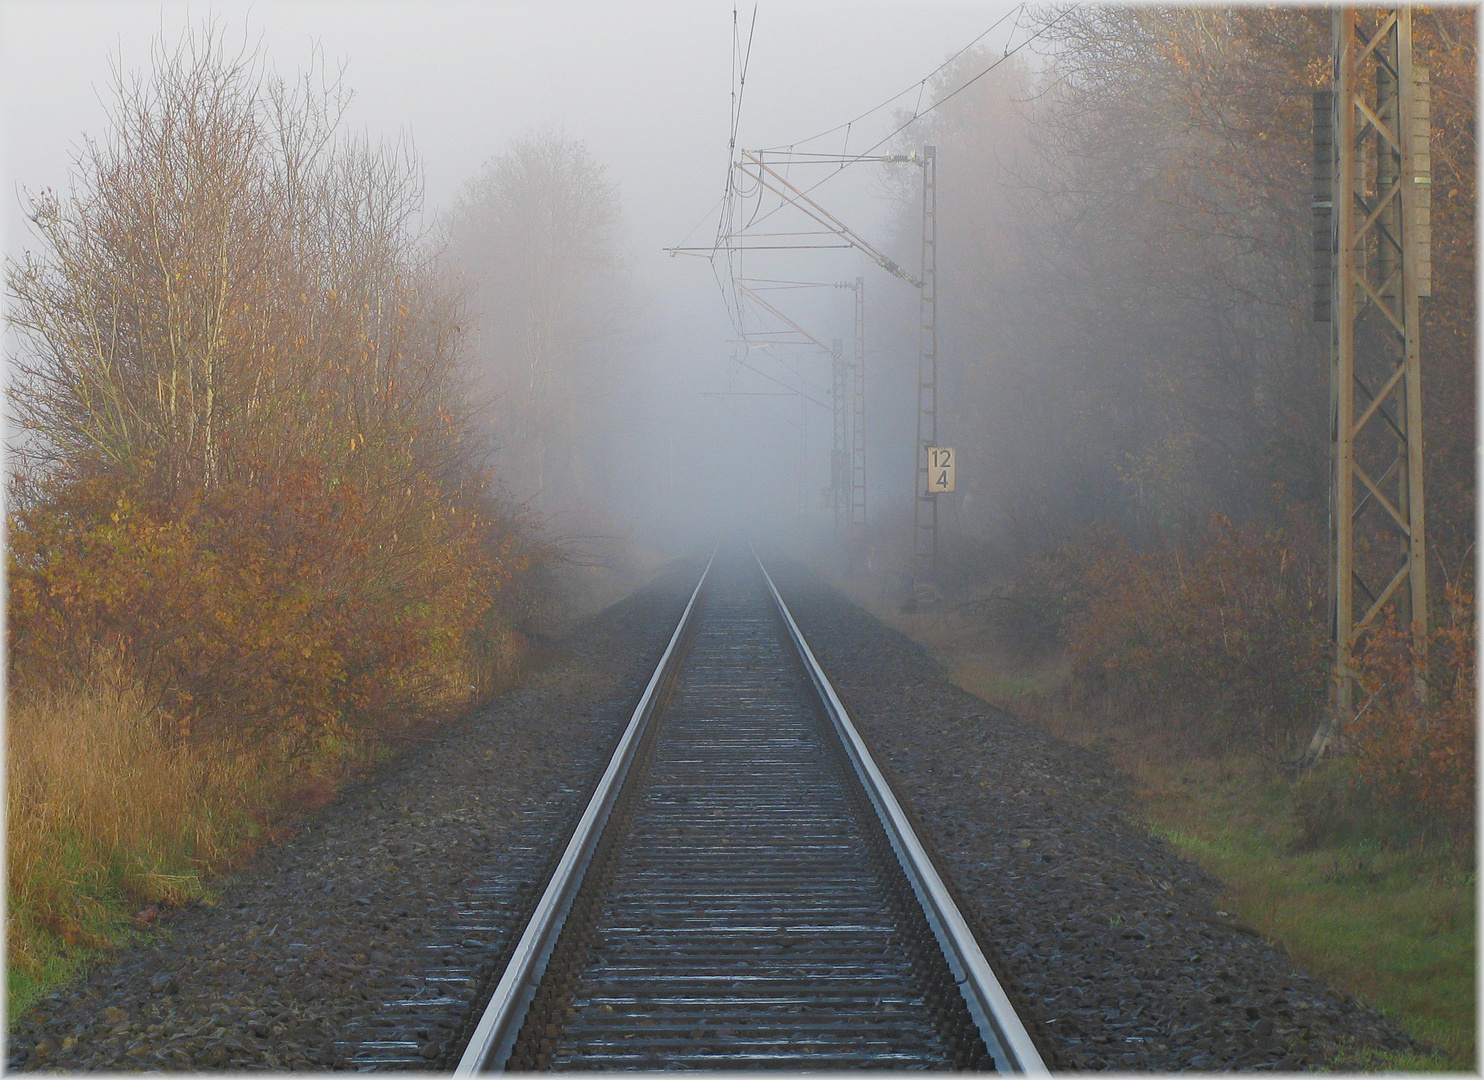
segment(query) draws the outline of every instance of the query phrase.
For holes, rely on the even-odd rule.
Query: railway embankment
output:
[[[1139,823],[1133,783],[1102,755],[1063,741],[954,685],[926,649],[874,618],[806,570],[775,573],[797,619],[938,861],[988,947],[1000,953],[995,969],[1013,986],[1026,1025],[1051,1027],[1065,1068],[1077,1070],[1275,1069],[1289,1071],[1328,1067],[1362,1052],[1400,1051],[1413,1041],[1373,1010],[1298,970],[1290,955],[1220,907],[1221,883]]]
[[[217,887],[217,903],[189,908],[19,1019],[10,1036],[10,1067],[58,1069],[445,1068],[457,1054],[456,1033],[492,983],[500,957],[660,654],[701,567],[686,564],[589,621],[567,640],[565,656],[478,715],[463,720],[304,821],[296,835]],[[779,567],[774,578],[1029,1024],[1050,1033],[1063,1068],[1135,1070],[1323,1068],[1358,1048],[1403,1049],[1410,1041],[1379,1015],[1297,971],[1288,956],[1217,907],[1218,883],[1131,820],[1129,783],[1101,757],[1048,736],[954,686],[927,653],[797,567]]]

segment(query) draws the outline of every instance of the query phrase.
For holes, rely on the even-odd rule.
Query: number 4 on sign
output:
[[[953,447],[930,447],[927,448],[928,462],[928,493],[950,493],[956,490],[956,453]]]

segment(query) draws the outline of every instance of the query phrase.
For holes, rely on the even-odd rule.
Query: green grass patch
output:
[[[975,657],[956,657],[953,662],[946,664],[951,680],[962,687],[974,686],[974,692],[987,700],[1016,700],[1047,693],[1055,689],[1065,678],[1065,673],[1053,667],[1029,672],[997,670],[976,662]]]
[[[51,990],[76,978],[83,971],[84,961],[81,957],[63,955],[57,952],[47,952],[38,965],[28,970],[7,964],[7,1016],[11,1025],[25,1012],[37,1004]]]
[[[1138,768],[1143,806],[1152,830],[1224,881],[1229,892],[1223,900],[1234,913],[1286,947],[1303,969],[1320,976],[1391,1017],[1416,1038],[1438,1047],[1436,1055],[1359,1055],[1348,1063],[1360,1069],[1476,1069],[1475,878],[1470,854],[1437,839],[1396,837],[1354,827],[1328,842],[1314,843],[1297,810],[1305,805],[1294,797],[1302,786],[1261,761],[1238,760],[1163,765],[1144,761]]]

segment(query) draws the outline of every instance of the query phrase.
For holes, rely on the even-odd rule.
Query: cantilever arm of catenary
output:
[[[834,350],[762,297],[754,290],[744,285],[740,285],[741,291],[759,306],[781,320],[828,354],[833,354]]]
[[[923,282],[909,273],[788,181],[753,152],[743,151],[743,160],[734,167],[769,189],[816,221],[848,241],[850,245],[859,249],[889,273],[918,288],[923,287]],[[755,165],[757,172],[748,171],[746,163]]]

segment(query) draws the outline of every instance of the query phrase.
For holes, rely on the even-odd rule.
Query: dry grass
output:
[[[225,742],[173,738],[154,703],[118,660],[99,662],[79,677],[58,676],[59,686],[12,695],[7,714],[7,1014],[12,1020],[98,955],[130,940],[142,923],[186,904],[210,900],[209,879],[274,839],[301,814],[330,800],[349,779],[393,757],[404,741],[426,735],[450,710],[429,701],[420,723],[390,739],[340,728],[324,732],[308,749],[290,734],[233,748]],[[486,698],[517,682],[537,661],[521,636],[496,626],[479,654],[469,658]]]
[[[110,947],[128,933],[131,913],[150,904],[173,908],[203,896],[202,877],[250,840],[256,829],[252,813],[260,777],[246,759],[211,756],[199,748],[170,739],[143,693],[117,666],[102,665],[68,687],[12,702],[8,714],[7,801],[7,937],[11,1016],[16,1016],[30,997],[94,949]]]

